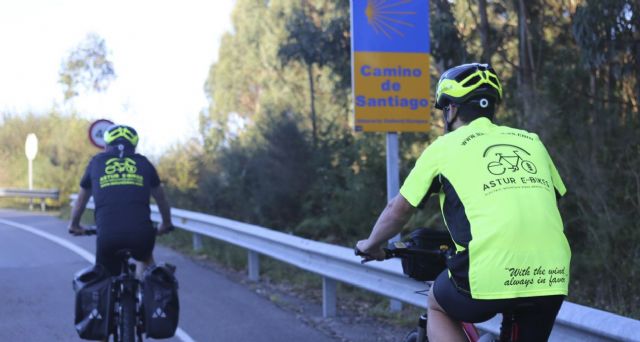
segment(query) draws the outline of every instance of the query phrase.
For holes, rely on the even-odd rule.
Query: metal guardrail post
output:
[[[389,310],[392,312],[398,312],[402,310],[402,302],[394,299],[390,299],[389,302]]]
[[[323,277],[323,317],[327,318],[328,317],[332,317],[336,315],[336,304],[337,282],[333,279],[327,277]]]
[[[256,251],[249,250],[248,253],[248,274],[249,280],[254,281],[259,281],[260,275],[260,262],[259,255]]]
[[[41,211],[44,212],[46,211],[46,200],[44,198],[40,198],[40,201]]]
[[[193,249],[194,251],[198,251],[202,250],[203,246],[202,242],[202,238],[200,234],[194,233],[193,233],[192,237]]]

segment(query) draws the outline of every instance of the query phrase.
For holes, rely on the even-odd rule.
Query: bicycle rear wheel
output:
[[[125,342],[135,342],[136,314],[136,307],[135,298],[129,295],[124,295],[120,300],[120,309],[118,327],[118,334],[120,341]]]
[[[417,327],[411,331],[403,338],[402,342],[428,342],[428,337],[427,339],[426,334],[422,340],[421,341],[420,334]]]

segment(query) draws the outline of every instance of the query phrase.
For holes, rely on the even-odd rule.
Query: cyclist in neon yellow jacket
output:
[[[487,64],[472,63],[455,67],[446,71],[439,81],[436,96],[436,108],[443,110],[446,133],[428,146],[418,160],[397,195],[382,212],[369,238],[358,243],[359,249],[378,259],[384,256],[381,248],[387,240],[399,232],[415,210],[432,194],[438,194],[444,221],[456,246],[456,254],[447,260],[448,269],[437,278],[429,295],[428,334],[430,341],[466,341],[458,322],[482,322],[497,314],[517,309],[516,324],[521,341],[539,341],[548,339],[557,313],[568,291],[570,252],[556,200],[565,194],[566,189],[545,147],[536,134],[525,131],[497,125],[492,122],[495,106],[502,100],[502,86],[494,70]]]

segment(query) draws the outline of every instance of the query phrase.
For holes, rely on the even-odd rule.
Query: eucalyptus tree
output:
[[[105,40],[97,34],[93,33],[89,33],[69,54],[62,62],[59,72],[59,82],[63,87],[65,101],[79,95],[81,90],[102,92],[106,90],[110,84],[116,77],[113,63],[108,49]]]

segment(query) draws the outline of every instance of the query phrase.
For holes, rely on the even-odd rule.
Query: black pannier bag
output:
[[[73,281],[73,289],[75,292],[75,328],[80,338],[90,340],[104,340],[109,334],[109,329],[113,304],[111,292],[111,277],[107,270],[101,265],[94,265],[79,271],[75,274]]]
[[[142,295],[145,332],[148,338],[168,338],[173,337],[178,326],[179,314],[178,283],[174,275],[175,269],[174,265],[163,263],[152,267],[146,270],[144,276],[142,286]]]
[[[432,281],[446,268],[445,259],[446,255],[454,251],[455,246],[448,232],[425,228],[421,228],[412,232],[404,242],[407,248],[414,248],[433,251],[435,253],[426,255],[420,254],[411,255],[402,258],[403,273],[414,279],[422,281]]]

